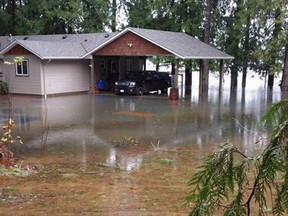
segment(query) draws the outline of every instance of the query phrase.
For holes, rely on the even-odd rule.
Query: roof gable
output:
[[[176,32],[164,31],[154,30],[135,28],[129,28],[130,31],[154,43],[172,53],[177,57],[183,59],[233,59],[233,57],[209,45],[182,32]]]
[[[7,52],[6,54],[9,55],[31,55],[32,53],[26,49],[21,46],[17,44],[17,45],[12,48],[8,51]]]
[[[118,37],[112,42],[108,44],[102,48],[91,54],[96,55],[105,55],[134,56],[161,56],[174,55],[164,49],[137,35],[131,32],[126,32],[119,37]]]
[[[86,51],[82,45],[78,43],[66,42],[62,42],[40,41],[35,41],[19,40],[15,40],[14,42],[4,49],[1,53],[5,54],[9,53],[10,50],[17,46],[20,46],[32,53],[41,59],[79,59],[83,55],[87,52]],[[20,54],[22,53],[18,53],[16,54]]]
[[[85,54],[90,51],[101,45],[115,35],[120,34],[117,32],[115,33],[98,33],[76,34],[69,34],[47,35],[13,36],[12,38],[8,36],[4,36],[0,37],[0,57],[7,53],[11,49],[17,45],[19,45],[28,50],[32,53],[38,57],[42,59],[82,59]]]
[[[130,32],[146,40],[162,49],[167,51],[167,53],[173,54],[176,58],[187,59],[233,59],[233,57],[213,47],[202,42],[201,41],[181,32],[176,32],[153,30],[149,29],[133,28],[127,28],[121,32],[110,39],[98,47],[97,47],[83,56],[84,57],[92,54],[109,45],[128,32]]]

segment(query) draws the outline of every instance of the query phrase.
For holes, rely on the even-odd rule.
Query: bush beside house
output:
[[[5,82],[1,80],[0,81],[0,94],[5,94],[5,95],[9,93],[8,84]]]

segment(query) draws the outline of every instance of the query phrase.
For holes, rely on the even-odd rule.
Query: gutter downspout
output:
[[[40,64],[42,65],[42,77],[43,87],[44,99],[46,100],[47,99],[46,86],[46,82],[44,68],[44,64]],[[49,59],[47,63],[50,63],[51,61],[51,59]]]

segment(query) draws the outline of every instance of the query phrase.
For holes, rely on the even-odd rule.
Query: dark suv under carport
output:
[[[171,85],[171,78],[168,73],[164,72],[148,71],[130,71],[125,75],[123,79],[120,80],[115,82],[115,93],[117,94],[121,94],[140,95],[151,92],[152,91],[156,91],[161,90],[161,93],[167,93],[167,89],[172,86]]]

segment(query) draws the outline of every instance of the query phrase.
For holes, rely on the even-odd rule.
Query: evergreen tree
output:
[[[196,216],[201,215],[212,215],[220,209],[224,212],[224,216],[233,215],[244,216],[251,215],[252,202],[254,206],[255,214],[260,215],[266,215],[267,211],[270,207],[274,215],[282,215],[288,212],[288,153],[287,143],[288,131],[288,101],[280,101],[269,109],[263,117],[263,122],[267,125],[271,123],[274,129],[267,145],[261,155],[255,156],[250,156],[243,153],[235,146],[230,144],[226,144],[222,146],[220,151],[213,154],[208,157],[200,168],[193,176],[189,182],[191,190],[186,200],[187,205],[193,205],[190,215]],[[267,196],[274,193],[273,197]],[[271,197],[272,201],[268,201]]]
[[[87,32],[85,33],[92,32],[100,32],[105,31],[105,28],[109,26],[109,5],[110,5],[109,1],[105,0],[83,0],[83,8],[84,12],[83,21],[81,24],[80,32]]]

